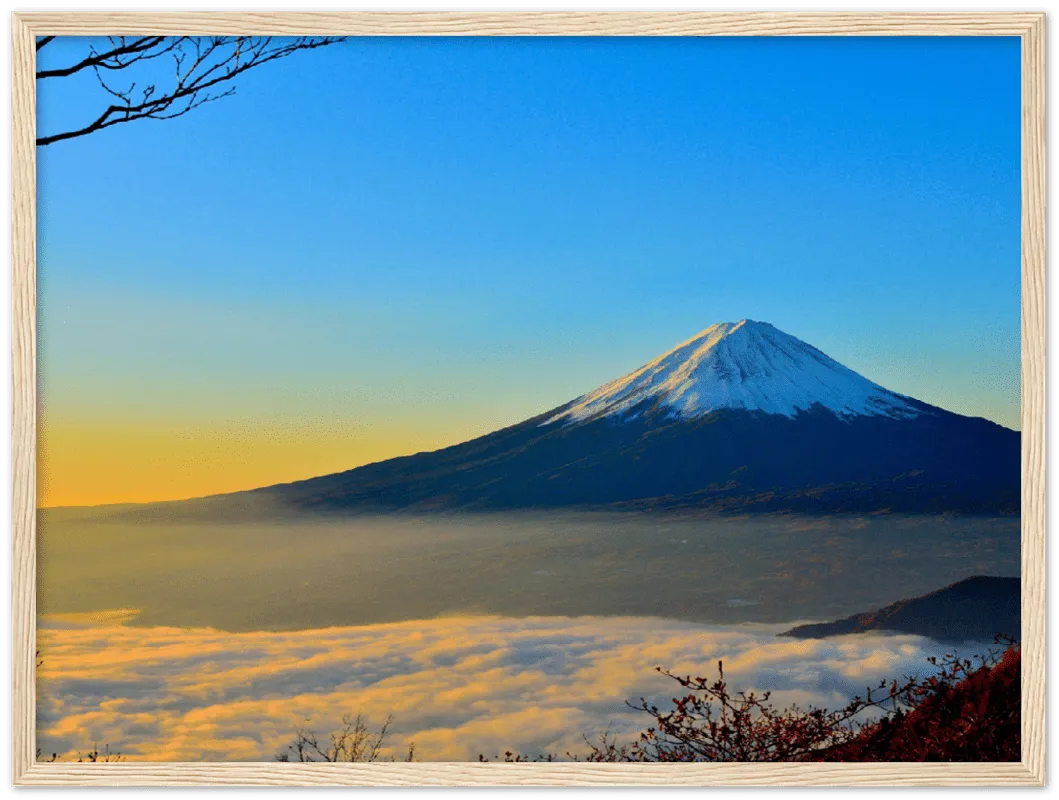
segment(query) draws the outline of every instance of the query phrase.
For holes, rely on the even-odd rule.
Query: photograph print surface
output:
[[[1020,757],[1020,43],[1018,37],[491,37],[47,37],[37,38],[38,390],[37,760],[48,761],[1018,761]]]

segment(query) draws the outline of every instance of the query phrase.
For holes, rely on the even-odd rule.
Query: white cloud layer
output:
[[[390,744],[396,754],[414,741],[420,760],[471,760],[510,749],[524,753],[586,751],[582,733],[592,737],[607,729],[630,742],[649,720],[624,704],[642,697],[665,703],[680,687],[653,670],[656,666],[712,676],[721,658],[731,685],[740,689],[773,690],[778,703],[840,705],[878,679],[926,671],[925,657],[942,652],[939,644],[916,636],[855,636],[805,641],[777,637],[778,626],[708,626],[651,618],[448,618],[379,625],[281,632],[230,633],[211,629],[144,628],[127,626],[128,610],[84,619],[69,616],[43,621],[39,634],[38,737],[43,752],[65,754],[107,744],[131,760],[269,760],[287,747],[297,726],[306,725],[322,735],[337,726],[344,714],[362,712],[376,726],[393,713]]]

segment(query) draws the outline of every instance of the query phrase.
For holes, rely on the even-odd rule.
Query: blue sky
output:
[[[189,426],[284,425],[295,420],[407,433],[393,440],[453,441],[537,414],[624,373],[714,322],[753,318],[771,322],[887,387],[957,411],[1019,427],[1020,326],[1019,43],[1017,38],[358,39],[263,67],[242,77],[237,94],[173,121],[133,123],[38,150],[41,385],[47,415],[68,420],[185,421]],[[38,101],[41,132],[90,115],[101,100],[90,80],[42,82]],[[51,58],[86,48],[86,39],[56,43]]]

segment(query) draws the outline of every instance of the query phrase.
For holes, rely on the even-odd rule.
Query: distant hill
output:
[[[988,641],[998,634],[1021,638],[1021,583],[1019,578],[975,576],[922,596],[899,601],[878,610],[860,613],[834,622],[800,625],[780,635],[806,639],[874,631],[888,631],[921,635],[938,640],[957,641],[973,640]]]

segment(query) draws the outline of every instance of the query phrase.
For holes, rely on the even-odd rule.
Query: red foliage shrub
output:
[[[719,662],[717,679],[676,675],[659,667],[659,672],[677,681],[686,693],[673,699],[671,708],[666,711],[642,700],[635,706],[655,719],[633,744],[619,745],[606,733],[596,742],[585,739],[591,751],[586,755],[566,754],[570,759],[608,762],[793,761],[1020,761],[1020,650],[1013,641],[1005,641],[1006,649],[977,657],[975,662],[952,655],[930,660],[938,670],[928,677],[880,683],[838,710],[773,706],[768,691],[760,695],[730,690]],[[531,757],[508,752],[505,761],[555,760],[555,755]]]
[[[913,707],[909,711],[899,707],[893,714],[863,728],[853,740],[814,754],[812,760],[843,761],[1019,761],[1021,757],[1020,743],[1021,721],[1020,713],[1021,689],[1020,650],[1013,646],[1008,648],[998,663],[972,669],[967,662],[960,662],[916,687]],[[944,680],[943,676],[954,672],[959,680]]]

